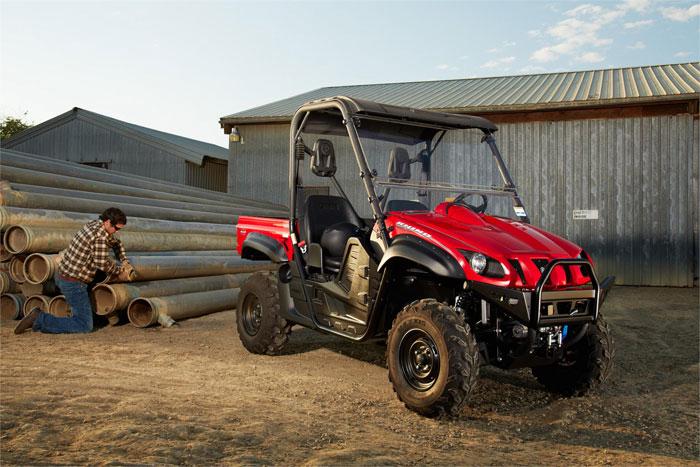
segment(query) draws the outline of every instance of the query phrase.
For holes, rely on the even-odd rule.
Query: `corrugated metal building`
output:
[[[698,99],[700,95],[700,63],[681,64],[574,72],[426,82],[381,84],[324,88],[221,118],[220,123],[226,134],[235,127],[242,139],[230,144],[228,192],[279,203],[287,203],[289,122],[294,111],[305,101],[341,95],[405,106],[485,116],[498,124],[497,141],[534,224],[577,242],[593,255],[602,274],[616,274],[619,284],[677,286],[693,286],[698,267],[698,166],[699,152]],[[485,164],[484,153],[439,155],[439,149],[432,169],[454,182],[469,183],[467,168]],[[573,220],[573,210],[598,210],[598,219]],[[353,202],[361,206],[367,203],[360,188],[348,190]],[[357,184],[348,180],[339,180],[346,189]]]
[[[2,147],[120,171],[217,191],[226,192],[227,180],[228,151],[222,147],[128,123],[76,107],[67,112],[28,129],[2,142]]]

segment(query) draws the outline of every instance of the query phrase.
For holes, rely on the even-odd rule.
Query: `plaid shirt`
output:
[[[67,249],[65,250],[59,266],[59,273],[63,276],[79,280],[85,283],[90,283],[94,278],[97,269],[104,271],[107,275],[119,273],[121,268],[109,257],[110,250],[115,249],[121,262],[126,259],[125,251],[120,241],[108,233],[104,228],[102,220],[95,220],[88,223],[75,235]]]

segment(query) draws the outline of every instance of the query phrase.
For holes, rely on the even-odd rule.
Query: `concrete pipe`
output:
[[[41,311],[48,311],[51,297],[44,295],[34,295],[27,297],[23,307],[23,314],[26,315],[34,308],[38,307]]]
[[[71,162],[58,160],[53,158],[4,149],[0,149],[1,160],[3,165],[35,170],[45,171],[50,173],[118,184],[123,185],[186,195],[205,200],[216,200],[226,203],[243,203],[247,205],[271,209],[286,209],[284,206],[262,201],[249,200],[224,193],[208,190],[122,172],[91,167]]]
[[[50,280],[58,270],[58,266],[61,259],[61,254],[53,254],[33,253],[26,257],[23,266],[24,275],[27,281],[32,284],[40,284]]]
[[[23,264],[25,260],[25,256],[21,255],[13,256],[9,264],[8,273],[10,277],[15,283],[20,284],[24,283],[26,280],[23,269]]]
[[[70,307],[65,299],[65,296],[59,295],[54,297],[49,301],[48,308],[48,313],[58,317],[67,317],[71,316],[71,312]]]
[[[60,175],[49,172],[43,172],[41,168],[33,169],[28,169],[4,165],[0,165],[3,179],[13,183],[51,187],[72,190],[78,190],[82,192],[91,192],[109,194],[141,197],[180,202],[203,203],[221,206],[231,206],[232,203],[212,199],[208,200],[180,194],[176,194],[151,188],[149,189],[134,187],[103,181],[98,181],[72,176]]]
[[[6,293],[1,295],[0,296],[0,318],[4,320],[15,320],[21,318],[25,297],[20,294],[12,294]]]
[[[153,252],[160,251],[178,251],[199,250],[203,251],[224,250],[232,252],[236,250],[236,236],[197,234],[185,234],[150,232],[137,232],[121,231],[114,236],[121,240],[124,246],[127,251],[149,251]]]
[[[55,254],[33,253],[26,257],[23,267],[24,274],[26,281],[32,284],[42,284],[52,279],[58,270],[58,266],[61,258],[59,254]],[[237,257],[235,250],[217,250],[213,251],[175,251],[153,252],[127,252],[128,257],[147,256],[208,256],[231,257]]]
[[[153,251],[149,252],[143,251],[128,251],[127,256],[223,256],[221,257],[230,256],[238,256],[237,250],[204,250],[202,251]]]
[[[273,270],[277,268],[273,263],[267,262],[246,260],[239,257],[188,257],[184,256],[164,257],[135,257],[130,257],[130,261],[136,272],[138,281],[148,281],[189,277],[196,277],[227,274],[249,273],[266,270]],[[121,282],[117,280],[113,282]]]
[[[0,271],[0,294],[5,293],[16,293],[20,292],[19,285],[15,281],[11,279],[7,271]]]
[[[132,232],[122,231],[115,235],[122,241],[126,251],[159,251],[182,250],[236,250],[236,238],[231,236],[192,234],[170,234],[155,232]],[[19,225],[9,227],[4,234],[4,240],[9,251],[15,254],[36,252],[55,253],[67,247],[75,234],[75,229],[53,229],[42,227],[27,227]]]
[[[46,209],[83,212],[88,213],[101,212],[110,207],[116,207],[120,209],[129,217],[133,216],[175,221],[226,224],[233,224],[237,223],[238,215],[233,215],[168,208],[104,201],[28,192],[23,192],[5,188],[0,191],[0,206],[5,206],[40,209]]]
[[[11,183],[11,189],[25,193],[43,194],[48,195],[107,202],[115,204],[128,205],[137,205],[168,209],[173,209],[197,212],[215,213],[227,215],[250,215],[255,214],[272,217],[285,214],[280,211],[273,211],[258,207],[252,207],[233,204],[226,206],[203,203],[191,203],[179,201],[160,200],[158,199],[90,192],[57,188],[42,186]]]
[[[125,309],[131,301],[137,298],[159,297],[189,293],[239,287],[250,274],[226,274],[228,275],[208,276],[190,278],[172,279],[145,282],[112,284],[99,284],[93,288],[92,293],[94,299],[96,313],[100,315],[108,315],[116,311]]]
[[[59,228],[26,227],[19,225],[9,227],[5,232],[3,238],[7,249],[14,254],[37,252],[55,253],[67,247],[77,230],[73,229]]]
[[[20,225],[36,227],[69,228],[75,228],[76,231],[88,222],[97,219],[99,214],[96,210],[94,213],[85,213],[43,209],[38,209],[14,207],[0,207],[0,230],[4,230],[12,225]],[[188,222],[172,221],[129,216],[127,223],[129,231],[205,234],[226,235],[236,235],[236,225],[196,222]]]
[[[235,308],[237,303],[239,289],[223,289],[221,290],[200,292],[163,297],[137,298],[129,304],[127,313],[129,320],[134,326],[143,328],[158,323],[167,327],[180,320]]]

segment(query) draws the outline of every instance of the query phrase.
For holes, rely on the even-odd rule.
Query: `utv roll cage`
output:
[[[381,202],[383,197],[377,195],[374,184],[388,187],[424,189],[425,185],[405,180],[396,181],[389,178],[380,178],[375,170],[370,169],[358,132],[359,128],[385,136],[382,140],[411,145],[425,142],[427,149],[427,157],[431,156],[446,130],[478,129],[483,132],[482,142],[486,142],[492,153],[504,186],[487,188],[453,183],[433,184],[429,187],[433,190],[450,192],[478,190],[484,193],[512,196],[515,209],[521,212],[521,220],[529,223],[522,201],[492,135],[498,129],[493,123],[482,117],[435,112],[377,103],[343,96],[338,96],[305,103],[295,114],[291,122],[289,166],[290,206],[290,235],[296,245],[294,229],[297,221],[297,206],[299,174],[299,162],[304,159],[304,154],[312,153],[304,144],[301,138],[302,132],[323,135],[348,136],[358,165],[373,217],[379,228],[378,237],[387,249],[390,243]],[[347,199],[342,189],[333,176],[332,181],[342,196]],[[387,130],[395,130],[399,125],[401,132]],[[433,143],[437,135],[438,141]]]

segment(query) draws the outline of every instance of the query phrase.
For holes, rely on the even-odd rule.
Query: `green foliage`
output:
[[[27,116],[27,111],[20,117],[7,116],[0,123],[0,139],[4,140],[24,130],[33,126],[33,124],[29,122],[26,122],[22,119]]]

